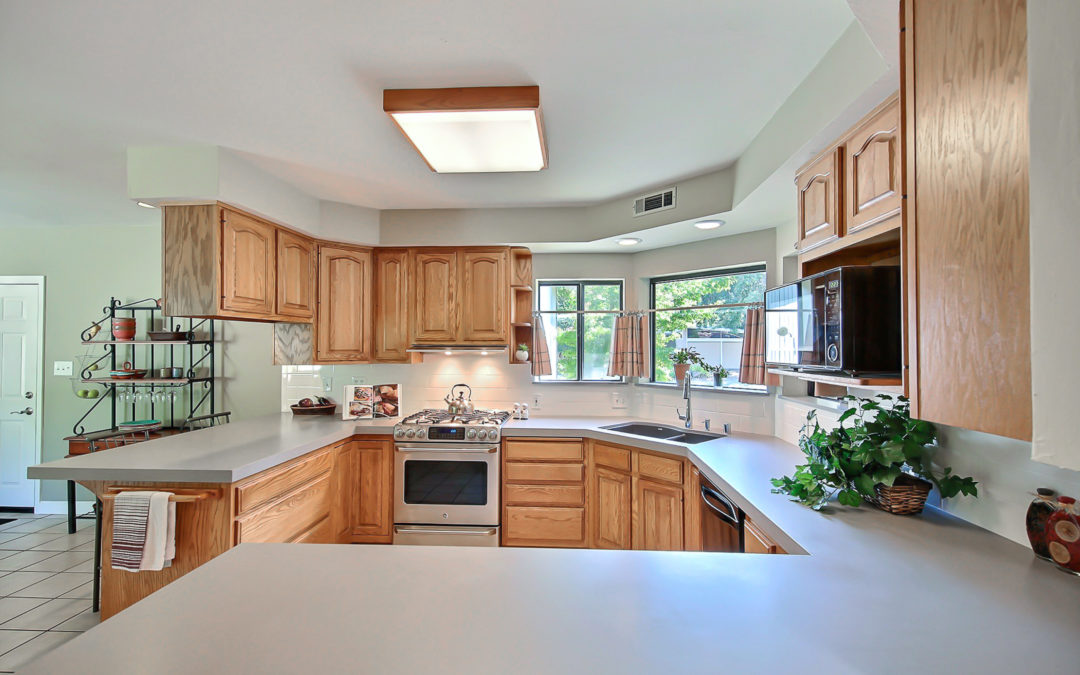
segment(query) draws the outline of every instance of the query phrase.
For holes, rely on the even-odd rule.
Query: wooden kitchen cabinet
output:
[[[413,360],[407,350],[411,344],[409,334],[409,313],[410,293],[408,267],[409,256],[407,249],[379,249],[374,250],[374,337],[373,354],[375,362],[404,363]]]
[[[393,511],[393,443],[388,441],[355,440],[350,443],[350,452],[352,456],[352,476],[354,495],[351,501],[350,520],[352,531],[352,542],[357,543],[390,543],[392,539]]]
[[[255,314],[273,315],[277,296],[276,273],[276,228],[271,224],[231,209],[222,209],[222,262],[223,278],[221,303],[224,309]]]
[[[592,474],[591,487],[592,501],[591,505],[592,535],[590,541],[590,547],[604,549],[630,549],[632,544],[631,520],[633,496],[632,491],[632,477],[628,474],[602,467],[596,467]]]
[[[332,541],[332,534],[323,534],[324,530],[311,531],[331,516],[333,493],[332,471],[334,467],[333,448],[324,448],[282,465],[260,473],[234,484],[232,488],[236,511],[234,539],[236,543],[255,542],[286,543],[302,537],[311,542],[325,537],[324,544]]]
[[[898,97],[893,96],[877,111],[873,113],[847,136],[844,142],[844,196],[845,204],[844,237],[891,218],[898,218],[901,212],[902,192],[900,177],[901,161],[899,105]]]
[[[504,438],[502,450],[502,484],[503,518],[501,541],[502,546],[585,547],[587,542],[586,496],[584,448],[582,439]]]
[[[841,191],[843,156],[839,147],[830,150],[802,169],[796,176],[798,196],[797,223],[799,252],[803,252],[831,241],[841,236],[843,232]]]
[[[748,518],[744,521],[744,552],[755,554],[785,554],[784,549],[777,544]]]
[[[410,255],[413,295],[413,301],[410,324],[413,341],[418,344],[434,344],[441,345],[452,344],[457,339],[458,250],[432,250],[422,249],[411,251]]]
[[[373,259],[371,248],[336,245],[319,247],[319,295],[317,316],[315,358],[316,362],[362,362],[371,360],[372,348],[372,301]]]
[[[276,261],[276,286],[277,290],[276,303],[276,314],[293,320],[310,320],[315,316],[316,294],[316,246],[314,240],[279,228],[277,232]]]
[[[645,550],[683,550],[683,504],[684,492],[682,487],[639,477],[634,479],[633,531],[632,538],[634,549]]]
[[[508,252],[506,248],[489,249],[479,248],[462,249],[460,254],[461,294],[458,342],[469,344],[508,344],[509,313]]]

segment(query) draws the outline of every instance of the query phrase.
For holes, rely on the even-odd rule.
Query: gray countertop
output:
[[[1024,547],[931,508],[918,517],[893,516],[866,506],[817,513],[770,492],[769,478],[791,470],[801,456],[797,449],[774,438],[739,434],[693,447],[639,439],[596,428],[619,421],[614,418],[536,418],[507,425],[505,435],[593,437],[686,455],[786,548],[809,555],[757,556],[735,554],[437,547],[241,545],[31,664],[24,672],[190,673],[381,672],[773,672],[785,665],[810,672],[1075,672],[1080,658],[1080,580],[1038,560]],[[327,420],[306,427],[286,418],[279,423],[292,440],[274,440],[273,424],[263,419],[260,438],[238,444],[234,462],[221,444],[177,459],[170,471],[196,470],[199,456],[213,459],[213,469],[234,477],[285,457],[290,441],[305,444],[293,456],[356,433],[387,433],[385,427]]]

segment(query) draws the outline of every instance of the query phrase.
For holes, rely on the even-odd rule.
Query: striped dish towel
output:
[[[175,504],[169,501],[170,492],[133,491],[119,493],[114,499],[113,512],[112,568],[134,572],[149,570],[160,570],[169,565],[175,554]]]

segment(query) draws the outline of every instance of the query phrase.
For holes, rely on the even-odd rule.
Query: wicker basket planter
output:
[[[920,513],[923,509],[927,498],[932,487],[931,483],[921,478],[904,473],[899,476],[891,487],[879,483],[875,488],[876,498],[866,498],[866,501],[883,510],[898,515],[912,515]]]

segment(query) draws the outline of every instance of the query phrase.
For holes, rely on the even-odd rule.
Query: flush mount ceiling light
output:
[[[633,246],[639,244],[643,240],[639,238],[630,237],[618,239],[616,243],[621,246]]]
[[[433,172],[444,173],[517,172],[538,171],[547,167],[547,155],[542,124],[538,86],[490,87],[384,90],[384,108]]]
[[[718,228],[726,223],[722,220],[704,220],[693,223],[695,227],[702,230],[710,230]]]

